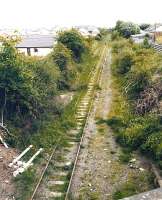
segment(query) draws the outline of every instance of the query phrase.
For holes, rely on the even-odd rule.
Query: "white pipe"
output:
[[[27,163],[24,163],[22,167],[18,168],[17,170],[13,172],[13,176],[16,177],[17,175],[22,173],[26,170],[32,165],[33,165],[32,161],[43,151],[43,148],[40,148],[30,159]]]
[[[4,141],[2,137],[0,135],[0,139],[3,145],[7,148],[8,148],[8,146]]]
[[[9,164],[9,167],[11,167],[21,159],[33,146],[34,145],[30,145],[29,147],[24,150],[21,154],[12,161],[13,162]]]
[[[24,168],[30,166],[31,165],[33,160],[43,151],[43,148],[40,148],[30,159],[26,164],[25,162]]]

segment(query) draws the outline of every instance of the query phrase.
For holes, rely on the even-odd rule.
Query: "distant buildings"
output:
[[[27,29],[18,30],[8,29],[0,29],[0,35],[5,36],[15,35],[20,36],[22,40],[18,43],[16,47],[20,52],[25,53],[25,55],[38,56],[45,56],[51,52],[54,45],[56,41],[56,36],[59,31],[63,31],[71,29],[71,28],[65,27],[56,26],[52,28],[47,28]],[[78,30],[84,37],[94,36],[94,37],[100,33],[99,29],[97,27],[93,26],[75,26],[74,28]]]
[[[75,27],[82,35],[86,37],[90,36],[94,37],[100,33],[99,29],[97,27],[93,26],[79,26]]]
[[[151,43],[154,41],[154,35],[152,33],[142,32],[142,33],[134,35],[131,35],[131,39],[136,43],[142,43],[147,36],[148,41]]]

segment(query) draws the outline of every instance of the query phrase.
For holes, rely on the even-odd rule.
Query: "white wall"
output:
[[[49,54],[52,50],[52,48],[37,48],[38,50],[38,52],[34,52],[34,48],[30,48],[31,54],[31,56],[45,56]],[[27,55],[27,48],[18,48],[19,51],[26,54],[24,55]]]

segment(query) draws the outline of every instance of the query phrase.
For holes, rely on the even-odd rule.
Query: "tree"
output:
[[[5,108],[5,118],[14,120],[18,118],[20,122],[22,117],[23,118],[35,119],[39,117],[41,112],[42,114],[47,107],[49,100],[53,98],[56,93],[56,83],[57,78],[56,67],[52,66],[52,64],[47,65],[47,63],[42,63],[45,61],[34,58],[29,58],[19,53],[15,47],[16,41],[11,38],[7,39],[3,38],[2,40],[1,38],[2,46],[0,53],[0,93],[4,96],[0,103],[1,110]]]
[[[60,71],[67,70],[68,66],[72,64],[72,52],[65,46],[61,43],[58,43],[54,48],[54,49],[52,53],[52,57],[55,64],[59,67]]]
[[[57,43],[57,44],[54,48],[52,53],[51,54],[52,59],[55,65],[58,66],[58,67],[60,71],[60,76],[58,80],[58,88],[62,90],[63,89],[68,89],[72,88],[72,86],[76,78],[77,72],[76,66],[75,68],[74,65],[72,57],[72,53],[71,50],[69,50],[66,46],[61,43]]]
[[[70,50],[72,51],[73,58],[77,61],[80,61],[83,53],[85,52],[87,48],[86,47],[86,43],[84,38],[79,32],[74,29],[73,29],[69,31],[60,32],[58,36],[57,41],[62,43],[64,45]]]
[[[129,22],[117,21],[115,28],[115,30],[117,30],[120,34],[122,36],[126,38],[128,38],[132,35],[140,33],[140,29],[139,26],[131,22]]]
[[[142,46],[147,49],[151,47],[150,43],[149,42],[148,37],[145,37],[143,42]]]
[[[142,24],[139,25],[139,26],[141,30],[144,30],[150,27],[150,24],[144,23]]]

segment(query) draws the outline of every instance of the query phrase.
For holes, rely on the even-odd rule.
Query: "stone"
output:
[[[144,171],[146,169],[140,168],[139,169],[140,171]]]
[[[129,161],[131,163],[136,162],[136,159],[134,158]]]
[[[129,197],[125,198],[122,199],[125,200],[162,200],[162,188],[157,188],[159,189],[156,189],[149,191],[139,194]]]

